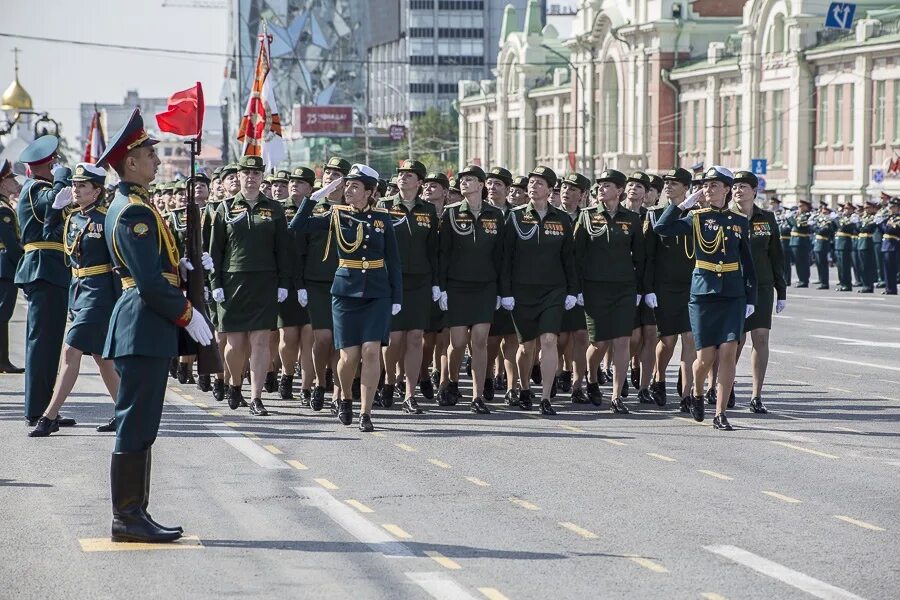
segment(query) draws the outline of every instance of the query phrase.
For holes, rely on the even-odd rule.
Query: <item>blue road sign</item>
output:
[[[884,170],[878,169],[873,172],[872,178],[874,182],[879,184],[883,182],[884,178]]]
[[[856,8],[856,4],[843,2],[832,2],[829,7],[826,15],[825,28],[831,28],[848,30],[852,29],[853,22]]]
[[[758,183],[757,192],[761,192],[765,191],[766,187],[766,181],[765,177],[759,175],[758,179]]]
[[[751,170],[754,174],[758,176],[767,174],[767,159],[757,158],[751,160]]]

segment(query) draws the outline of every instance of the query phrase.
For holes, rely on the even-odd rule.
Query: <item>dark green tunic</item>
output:
[[[756,276],[758,290],[755,311],[745,322],[744,332],[760,328],[771,329],[772,314],[775,292],[777,292],[777,299],[782,300],[786,299],[786,283],[784,278],[783,251],[778,228],[774,213],[760,208],[754,205],[753,212],[749,220],[750,234],[750,248]]]
[[[300,265],[297,283],[299,289],[306,289],[308,293],[308,310],[310,322],[314,330],[333,330],[331,288],[338,262],[335,244],[329,244],[327,231],[315,230],[297,230],[296,236],[298,261]],[[313,207],[312,217],[323,218],[330,216],[334,204],[322,199]]]
[[[653,206],[648,211],[644,226],[646,260],[644,274],[644,294],[656,293],[658,306],[654,311],[659,336],[670,336],[690,332],[690,322],[688,310],[690,295],[691,278],[694,267],[694,244],[693,237],[689,235],[662,236],[652,229],[669,203]]]
[[[297,289],[303,289],[300,285],[302,281],[302,259],[300,252],[299,233],[290,229],[288,233],[291,256],[290,268],[291,274],[287,300],[278,305],[277,328],[294,327],[301,327],[309,323],[309,316],[307,308],[300,305],[297,296]],[[281,201],[287,224],[291,223],[298,210],[291,200]]]
[[[15,211],[9,203],[7,198],[0,195],[0,326],[7,324],[13,315],[18,291],[14,283],[15,274],[18,262],[23,253],[19,232],[18,221]]]

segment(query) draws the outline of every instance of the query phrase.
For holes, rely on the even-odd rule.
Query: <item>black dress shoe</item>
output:
[[[571,371],[562,371],[559,375],[557,380],[559,392],[568,393],[572,391],[573,379],[573,375]]]
[[[505,373],[499,373],[494,379],[494,385],[495,391],[507,391],[508,387],[507,377]]]
[[[447,385],[443,386],[439,389],[438,396],[438,405],[443,407],[447,407],[452,406],[455,402],[452,394],[450,390],[450,384],[448,383]]]
[[[27,426],[30,427],[35,427],[38,421],[41,417],[39,416],[37,417],[26,417],[25,420]]]
[[[313,411],[317,412],[323,409],[325,398],[325,387],[316,385],[313,390],[310,402],[310,406]]]
[[[619,414],[629,414],[629,410],[623,401],[623,397],[616,397],[611,400],[611,409],[614,413]]]
[[[751,398],[750,404],[750,411],[757,414],[767,414],[768,412],[761,399],[762,398],[758,396]]]
[[[841,292],[848,292],[852,291],[852,287],[848,286],[840,286],[836,288],[836,291]]]
[[[508,407],[514,407],[518,406],[518,397],[519,395],[518,390],[511,389],[506,392],[505,397],[505,402]]]
[[[351,424],[353,419],[352,400],[341,400],[339,404],[338,418],[341,423],[346,426]]]
[[[414,396],[404,400],[401,407],[403,411],[409,414],[423,414],[423,410],[419,406]]]
[[[599,383],[588,383],[588,398],[591,403],[595,406],[600,407],[602,404],[603,395]]]
[[[690,395],[690,412],[695,421],[702,422],[705,417],[705,409],[703,396],[698,396]]]
[[[189,370],[192,366],[187,363],[183,363],[179,362],[177,368],[177,381],[183,385],[188,383],[189,377]]]
[[[714,429],[722,430],[727,431],[733,431],[733,428],[728,421],[724,413],[723,414],[715,416],[713,420],[713,425]]]
[[[211,376],[208,374],[204,375],[199,375],[197,385],[199,390],[203,392],[209,392],[212,388]]]
[[[223,401],[225,394],[225,387],[224,380],[216,378],[213,383],[213,387],[212,392],[214,399],[219,402]]]
[[[650,393],[657,405],[661,407],[665,406],[667,402],[667,394],[665,382],[654,381],[650,385]]]
[[[574,404],[587,404],[589,401],[583,387],[579,385],[579,386],[573,389],[571,395],[571,402]]]
[[[681,398],[679,410],[682,413],[691,413],[691,404],[689,398]]]
[[[292,386],[293,381],[293,377],[288,375],[281,375],[278,386],[278,391],[280,398],[284,400],[288,400],[293,399]]]
[[[278,389],[278,382],[276,374],[273,370],[266,373],[263,390],[267,393],[275,393]]]
[[[52,433],[59,431],[59,426],[56,419],[51,419],[42,416],[38,420],[35,429],[28,433],[29,437],[47,437]]]
[[[177,358],[171,358],[169,365],[169,374],[170,378],[177,379],[178,373],[179,363]]]
[[[244,401],[240,387],[231,385],[230,384],[227,396],[228,400],[228,405],[231,410],[236,410]]]
[[[470,412],[477,414],[490,414],[491,411],[489,409],[486,405],[483,398],[477,398],[472,401],[470,408]]]
[[[77,424],[74,418],[63,417],[62,415],[58,415],[56,419],[57,423],[59,427],[73,427]]]
[[[328,393],[332,393],[334,390],[334,377],[332,369],[330,367],[326,367],[325,376],[325,383],[324,388]]]
[[[637,390],[640,386],[640,382],[641,368],[639,364],[638,365],[632,366],[630,372],[630,379],[633,387]]]
[[[818,286],[817,285],[816,289],[821,290],[825,290],[829,289],[830,286],[827,284],[822,284]]]
[[[261,398],[257,398],[252,400],[249,407],[251,414],[255,416],[268,416],[269,413],[262,403]]]
[[[898,295],[898,292],[896,291],[892,291],[886,290],[880,293],[883,295]]]
[[[650,393],[649,389],[639,389],[637,396],[640,404],[653,404],[654,400],[651,393]]]
[[[706,398],[707,404],[712,405],[716,405],[717,399],[717,393],[715,389],[711,389],[706,392]]]
[[[518,400],[518,406],[523,410],[531,410],[533,405],[532,404],[532,398],[530,390],[524,389],[520,390]]]
[[[533,383],[538,386],[542,384],[542,375],[541,371],[540,364],[533,365],[530,378]]]
[[[885,282],[881,281],[877,281],[874,285],[875,288],[881,289],[885,288]]]
[[[454,381],[449,381],[447,390],[448,388],[449,397],[451,402],[451,406],[455,405],[461,400],[462,396],[460,391],[458,382]]]
[[[605,385],[609,380],[607,373],[602,367],[598,367],[597,377],[599,385]]]
[[[440,384],[440,372],[436,370],[432,370],[430,374],[430,379],[432,383],[433,387],[438,388]]]
[[[25,372],[25,369],[14,365],[8,361],[0,365],[0,373],[13,374],[21,374]]]
[[[394,399],[395,390],[395,386],[390,384],[385,384],[382,388],[379,395],[381,406],[385,408],[389,408],[393,405]]]
[[[549,399],[541,399],[539,406],[541,414],[547,416],[554,416],[557,414],[551,403]]]
[[[339,412],[338,402],[336,400],[332,399],[330,402],[329,407],[330,412],[332,416],[337,416]]]
[[[808,288],[809,286],[808,282],[798,282],[795,287],[798,288]]]
[[[301,389],[301,395],[300,404],[301,408],[309,408],[311,405],[312,390],[308,389]]]
[[[734,388],[733,386],[730,392],[729,399],[727,404],[727,408],[732,408],[734,407],[736,402],[736,398]]]
[[[628,380],[624,381],[622,386],[620,396],[626,399],[629,395],[629,391]]]
[[[493,401],[495,393],[494,385],[494,381],[492,377],[487,377],[484,383],[484,387],[483,396],[487,401]]]
[[[419,381],[419,388],[420,392],[424,398],[429,400],[433,400],[435,396],[435,391],[434,386],[430,378],[426,377]]]
[[[359,426],[359,430],[362,432],[370,432],[374,431],[374,427],[371,420],[371,416],[367,413],[363,413],[360,415]]]
[[[114,415],[107,423],[96,427],[96,432],[116,432],[116,419]]]
[[[866,294],[870,294],[874,292],[873,288],[869,287],[865,287],[861,289],[856,293]]]

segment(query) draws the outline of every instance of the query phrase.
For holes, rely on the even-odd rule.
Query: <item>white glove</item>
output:
[[[505,310],[512,311],[515,305],[515,301],[513,297],[504,297],[499,300],[501,305]]]
[[[208,272],[214,272],[214,263],[212,258],[207,252],[203,252],[201,258],[201,264],[204,270]]]
[[[432,300],[433,302],[437,302],[440,298],[442,293],[439,287],[437,286],[432,286],[431,288]]]
[[[874,218],[874,222],[877,224],[881,224],[884,221],[885,217],[883,214],[877,214]]]
[[[392,304],[391,312],[392,316],[396,316],[401,310],[401,308],[402,308],[400,304]]]
[[[681,210],[687,210],[691,208],[697,204],[702,196],[702,192],[698,190],[698,191],[694,193],[687,197],[687,199],[678,205]]]
[[[654,309],[658,307],[658,302],[657,297],[655,293],[649,293],[645,295],[644,300],[645,303],[649,308]]]
[[[223,303],[225,300],[225,296],[223,288],[217,288],[212,290],[212,297],[214,301],[218,303]]]
[[[580,293],[577,296],[576,301],[577,305],[582,306],[584,306],[584,300],[583,295],[584,294]]]
[[[786,307],[786,300],[777,300],[776,303],[776,313],[781,313]]]
[[[836,221],[840,219],[841,215],[840,213],[836,212],[832,212],[830,215],[830,217],[832,221]]]
[[[755,306],[747,303],[745,313],[745,318],[749,318],[755,311]]]
[[[576,296],[566,295],[564,303],[564,307],[566,311],[571,310],[576,305],[577,301]]]
[[[189,259],[185,258],[181,258],[179,261],[179,270],[180,276],[182,280],[186,280],[189,272],[194,270],[193,266]]]
[[[438,305],[441,311],[448,311],[448,296],[446,292],[442,291],[439,299],[438,300]]]
[[[298,289],[297,292],[297,296],[298,302],[302,308],[308,306],[308,293],[306,289]]]
[[[851,216],[850,221],[855,224],[859,224],[860,220],[860,218],[858,214],[855,213]]]
[[[211,342],[213,335],[211,330],[206,320],[200,311],[194,309],[189,323],[185,326],[185,330],[191,338],[202,346],[208,346]]]
[[[328,184],[328,185],[316,192],[311,195],[310,198],[312,201],[317,202],[323,198],[328,196],[339,186],[343,183],[343,178],[339,178]]]
[[[642,298],[642,296],[641,294],[637,294],[636,297],[636,302],[635,306],[639,306]]]
[[[278,303],[282,303],[286,300],[288,296],[288,292],[287,289],[283,288],[278,288],[277,291],[277,301]]]
[[[498,296],[496,298],[495,310],[499,310],[501,306],[501,298],[502,297]]]
[[[73,198],[72,191],[71,187],[65,187],[60,190],[57,194],[52,205],[53,209],[62,209],[69,205],[73,202]]]

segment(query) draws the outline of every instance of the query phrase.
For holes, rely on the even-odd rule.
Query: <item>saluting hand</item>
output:
[[[72,187],[64,187],[57,194],[52,205],[53,208],[59,210],[69,206],[73,202]]]
[[[702,195],[702,191],[698,191],[687,197],[687,199],[678,205],[681,210],[687,210],[691,208],[696,205],[699,201]]]

